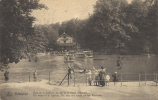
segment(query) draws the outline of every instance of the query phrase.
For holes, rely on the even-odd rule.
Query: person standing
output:
[[[39,61],[38,60],[38,57],[35,57],[35,62]]]
[[[99,73],[97,69],[95,72],[95,78],[94,85],[99,86],[97,85],[101,85],[99,84],[100,82],[100,78],[98,74]]]
[[[8,82],[9,78],[9,72],[7,71],[6,70],[4,74],[5,78],[5,82]]]
[[[88,73],[86,73],[88,77],[88,82],[91,87],[92,80],[91,76],[92,74],[91,70],[90,69]]]
[[[33,74],[34,78],[34,82],[38,81],[37,80],[37,72],[36,70]]]
[[[106,82],[106,87],[108,85],[109,87],[109,81],[110,79],[109,72],[106,76],[105,80]]]
[[[74,71],[71,66],[71,64],[68,68],[68,74],[70,77],[70,79],[72,79],[72,75],[71,75]]]
[[[116,71],[113,75],[114,79],[113,78],[114,86],[116,84],[117,80],[117,73]]]
[[[100,85],[105,86],[105,75],[106,73],[104,68],[102,67],[101,66],[101,70],[99,74],[100,80]]]
[[[90,78],[88,78],[88,82],[91,87],[92,79]]]
[[[117,64],[116,66],[119,67],[120,70],[122,67],[122,63],[120,57],[118,57]]]

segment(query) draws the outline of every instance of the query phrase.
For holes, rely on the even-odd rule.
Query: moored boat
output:
[[[80,58],[84,58],[85,57],[85,53],[83,52],[76,52],[75,55],[75,57]]]
[[[82,51],[85,53],[85,57],[92,58],[93,56],[93,52],[91,51]]]

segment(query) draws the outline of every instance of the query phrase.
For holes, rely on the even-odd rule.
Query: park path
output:
[[[0,84],[0,90],[1,88],[0,94],[1,100],[21,100],[22,97],[25,100],[45,100],[43,99],[50,100],[75,100],[82,100],[80,99],[87,100],[130,100],[157,100],[158,98],[158,90],[156,86],[151,86],[155,84],[154,82],[147,82],[151,85],[143,86],[139,87],[137,83],[138,82],[126,82],[122,84],[126,84],[128,86],[122,86],[121,88],[120,83],[119,83],[114,86],[112,82],[110,82],[110,86],[101,87],[95,86],[85,86],[81,84],[75,87],[69,86],[59,86],[47,84],[46,81],[39,81],[41,82],[36,82],[18,83],[6,83]],[[37,96],[33,95],[34,92],[39,93],[44,96]],[[16,95],[15,92],[20,93],[27,93],[27,95]],[[55,94],[57,96],[49,96],[45,93]],[[72,97],[70,93],[74,93],[75,95],[73,96]],[[64,92],[66,92],[66,94],[60,95]],[[83,94],[78,94],[81,93]]]

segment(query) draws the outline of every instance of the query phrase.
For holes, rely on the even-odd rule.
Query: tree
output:
[[[158,9],[156,3],[157,0],[147,0],[143,2],[144,1],[138,0],[133,0],[129,6],[127,7],[126,11],[128,19],[126,20],[129,22],[133,22],[133,24],[137,27],[138,31],[137,33],[131,34],[130,33],[131,41],[127,43],[129,44],[128,46],[130,49],[130,51],[135,52],[141,53],[142,52],[151,52],[156,53],[158,48],[157,43],[158,43],[157,38],[158,34],[157,36],[158,29],[157,31],[158,22],[157,24],[158,13]],[[148,49],[148,50],[146,49],[147,47]]]
[[[131,38],[129,34],[131,34],[137,32],[137,28],[131,23],[126,21],[126,19],[127,19],[125,10],[128,6],[128,3],[124,0],[98,0],[96,3],[95,7],[94,5],[94,13],[90,18],[87,27],[89,30],[89,32],[87,34],[87,41],[90,40],[89,43],[91,43],[94,41],[96,45],[92,45],[95,46],[99,46],[96,48],[103,48],[103,49],[107,48],[111,50],[111,51],[114,50],[123,50],[126,45],[127,41],[130,41]],[[96,38],[90,39],[92,40],[88,39],[88,34],[91,38],[90,34]],[[117,47],[118,43],[120,47],[118,49]]]
[[[149,12],[146,19],[148,24],[147,25],[146,37],[148,37],[148,41],[150,42],[151,46],[151,51],[156,54],[158,54],[158,0],[153,0],[150,2],[150,6],[148,7],[149,11]]]
[[[32,16],[31,15],[32,10],[46,8],[47,10],[47,7],[45,5],[41,4],[39,4],[39,0],[1,0],[0,3],[0,23],[1,21],[0,27],[1,33],[0,31],[1,36],[1,40],[0,42],[1,46],[1,50],[0,54],[1,58],[0,60],[2,64],[6,64],[16,62],[14,63],[18,63],[20,59],[21,59],[25,56],[28,56],[32,54],[35,50],[35,45],[32,45],[33,42],[31,42],[32,40],[31,38],[35,37],[37,35],[34,33],[34,29],[32,26],[34,20],[35,22],[35,18]]]
[[[46,46],[46,50],[49,51],[51,49],[52,50],[56,49],[56,42],[58,38],[59,34],[58,32],[59,30],[60,24],[58,23],[54,23],[56,24],[44,25],[36,25],[34,26],[35,30],[36,35],[37,34],[39,34],[43,35],[43,38],[44,36],[47,40],[48,44]]]

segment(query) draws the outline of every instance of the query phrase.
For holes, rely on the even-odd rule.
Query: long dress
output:
[[[105,86],[105,74],[106,74],[104,70],[102,70],[102,72],[101,70],[99,74],[100,80],[100,85]]]

